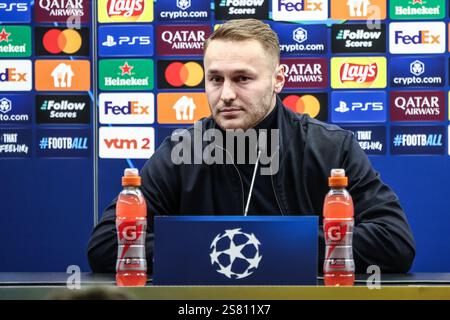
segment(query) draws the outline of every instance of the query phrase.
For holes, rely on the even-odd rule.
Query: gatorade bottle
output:
[[[125,169],[122,179],[123,190],[119,195],[116,206],[116,226],[118,238],[118,252],[116,268],[116,282],[118,286],[145,286],[147,279],[147,264],[145,252],[145,244],[147,221],[146,217],[147,213],[146,202],[140,189],[141,179],[137,169]]]
[[[326,248],[324,266],[323,270],[324,274],[324,282],[326,286],[352,286],[354,283],[354,273],[355,269],[353,257],[352,244],[354,220],[354,210],[352,198],[346,188],[348,185],[348,179],[345,175],[345,169],[332,169],[329,179],[329,186],[331,189],[326,196],[324,201],[323,214],[324,217],[323,224]]]

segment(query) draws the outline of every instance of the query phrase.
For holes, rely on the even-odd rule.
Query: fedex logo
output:
[[[27,80],[26,78],[27,74],[25,73],[18,72],[15,68],[7,68],[2,72],[0,72],[0,82],[26,82]]]
[[[445,22],[409,22],[405,23],[390,23],[390,52],[396,54],[430,53],[441,53],[445,52]]]
[[[32,65],[30,60],[0,60],[0,91],[30,91],[32,88]]]
[[[309,0],[294,1],[286,0],[281,0],[279,1],[278,2],[278,9],[279,11],[284,10],[288,12],[297,11],[321,11],[323,10],[322,6],[323,4],[321,1]]]
[[[135,115],[150,114],[149,107],[150,106],[145,106],[141,105],[140,106],[138,101],[129,101],[127,105],[122,106],[116,105],[111,101],[106,101],[105,104],[105,113],[106,115],[110,114],[119,115],[121,114],[126,115]]]
[[[431,34],[429,30],[423,30],[421,31],[420,31],[416,34],[411,36],[411,35],[406,34],[402,31],[396,31],[395,34],[395,43],[397,44],[401,42],[401,43],[406,44],[439,44],[441,43],[440,39],[440,35],[435,35]]]
[[[328,0],[272,0],[272,14],[273,20],[278,21],[287,21],[310,20],[326,20],[328,17]]]
[[[103,93],[99,95],[99,113],[100,123],[105,124],[150,124],[154,122],[154,93],[115,93],[107,94]]]

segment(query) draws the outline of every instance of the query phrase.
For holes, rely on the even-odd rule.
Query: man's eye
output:
[[[211,76],[210,81],[214,83],[218,83],[222,82],[222,78],[220,77],[212,77]]]
[[[250,78],[245,76],[239,76],[238,81],[241,82],[246,82],[250,80]]]

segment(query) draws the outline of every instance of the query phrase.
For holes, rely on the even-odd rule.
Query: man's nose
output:
[[[226,104],[228,104],[232,102],[232,101],[236,99],[236,94],[233,85],[230,80],[225,80],[223,84],[223,86],[220,99]]]

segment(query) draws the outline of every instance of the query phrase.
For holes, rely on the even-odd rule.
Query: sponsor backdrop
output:
[[[224,21],[235,18],[255,18],[265,20],[278,33],[286,80],[285,88],[280,96],[286,106],[295,112],[306,113],[319,120],[338,125],[352,132],[382,177],[398,194],[412,227],[417,245],[417,257],[413,267],[416,272],[450,272],[450,204],[445,181],[450,180],[449,113],[450,8],[445,0],[171,0],[100,1],[38,0],[0,1],[0,175],[3,186],[0,190],[2,231],[0,239],[9,245],[0,251],[0,271],[65,271],[67,266],[76,264],[87,272],[86,247],[90,232],[105,208],[121,189],[120,178],[125,167],[141,167],[173,130],[185,127],[210,114],[204,90],[202,56],[203,40]]]

